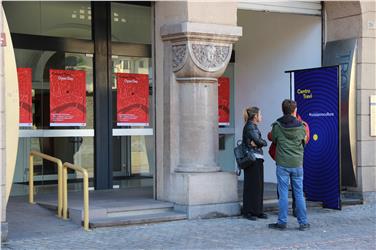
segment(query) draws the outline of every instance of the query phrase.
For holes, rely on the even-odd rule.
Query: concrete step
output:
[[[57,211],[57,204],[53,204],[46,202],[42,202],[36,201],[36,205],[37,204],[42,207],[49,210],[53,211]]]
[[[342,204],[342,205],[346,206],[346,205],[350,206],[351,205],[358,205],[363,204],[363,200],[362,199],[354,198],[343,198],[343,196],[341,200]]]
[[[151,214],[164,212],[168,212],[173,210],[174,206],[172,203],[164,202],[154,202],[152,203],[148,202],[150,203],[132,205],[120,207],[110,207],[106,209],[108,218],[109,217],[114,217],[131,216],[147,214]]]
[[[117,201],[111,201],[105,202],[98,200],[92,200],[89,209],[89,218],[90,224],[94,227],[100,227],[116,225],[128,225],[144,223],[152,223],[157,222],[179,220],[188,218],[185,214],[174,212],[174,205],[173,203],[158,201],[151,199],[136,199],[132,200],[129,200],[125,202]],[[81,225],[83,221],[84,213],[82,205],[80,206],[76,201],[76,205],[69,205],[69,202],[68,212],[70,220],[75,223]],[[50,201],[41,200],[36,202],[41,206],[48,209],[56,211],[57,210],[57,206],[56,202],[49,200]]]
[[[182,220],[187,219],[187,215],[185,213],[181,213],[172,211],[167,212],[153,213],[140,215],[136,215],[116,217],[110,217],[96,218],[90,221],[90,228],[105,227],[117,226],[132,225],[139,224],[154,223],[171,221]]]

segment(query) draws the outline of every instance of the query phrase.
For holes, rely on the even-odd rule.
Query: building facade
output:
[[[290,69],[320,67],[325,46],[329,42],[353,39],[357,40],[356,59],[355,97],[351,102],[355,131],[353,143],[355,184],[346,188],[361,195],[364,201],[375,200],[376,184],[376,137],[370,133],[375,125],[371,117],[371,96],[376,96],[376,5],[375,1],[316,2],[301,4],[286,2],[263,4],[243,2],[150,2],[12,2],[2,1],[0,74],[1,154],[2,232],[6,232],[6,205],[10,195],[27,195],[28,157],[31,150],[40,151],[84,167],[89,171],[91,188],[98,189],[137,187],[151,189],[154,199],[173,202],[176,210],[186,212],[189,218],[205,217],[211,214],[236,215],[240,212],[237,190],[238,178],[234,173],[235,163],[232,152],[237,139],[241,138],[243,107],[251,105],[260,106],[264,113],[265,120],[261,128],[263,135],[269,131],[271,122],[280,114],[279,102],[289,96],[288,76],[283,72]],[[65,74],[75,71],[84,72],[83,83],[85,102],[84,119],[61,125],[61,121],[55,121],[51,113],[54,100],[53,85],[57,83],[50,75],[61,71]],[[147,75],[142,109],[147,113],[146,120],[122,123],[120,104],[121,79],[132,74]],[[19,126],[19,94],[22,90],[17,83],[17,69],[31,69],[31,122],[25,126]],[[225,75],[230,81],[229,122],[224,126],[218,126],[218,78]],[[56,184],[56,169],[45,161],[35,160],[35,180],[42,192],[45,186]],[[274,166],[270,159],[265,160],[265,181],[275,182]],[[70,174],[72,188],[77,189],[75,180],[82,176]],[[63,103],[71,97],[68,89],[64,99],[56,99]]]

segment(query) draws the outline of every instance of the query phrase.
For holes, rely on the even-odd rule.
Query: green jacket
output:
[[[285,167],[298,167],[303,166],[303,156],[304,152],[305,140],[306,133],[304,125],[294,117],[289,115],[280,118],[272,124],[272,136],[273,142],[277,144],[276,151],[276,164]]]

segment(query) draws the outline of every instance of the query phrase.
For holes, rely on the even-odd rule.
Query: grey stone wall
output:
[[[330,41],[354,38],[358,38],[357,66],[356,70],[357,74],[356,97],[357,101],[356,106],[356,115],[357,119],[356,124],[357,132],[357,179],[358,187],[354,190],[363,192],[363,197],[365,201],[374,200],[376,189],[376,137],[370,137],[370,95],[376,95],[376,1],[349,1],[347,2],[341,1],[339,2],[325,2],[325,40]]]

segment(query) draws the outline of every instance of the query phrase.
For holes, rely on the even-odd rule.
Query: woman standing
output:
[[[243,216],[250,220],[255,220],[258,218],[267,219],[267,215],[263,211],[264,176],[263,165],[264,160],[262,147],[267,146],[267,142],[261,138],[261,133],[257,126],[262,120],[261,110],[257,107],[249,107],[244,110],[243,114],[245,123],[242,140],[246,145],[254,154],[256,158],[255,162],[249,164],[244,170],[244,179],[243,202]]]

